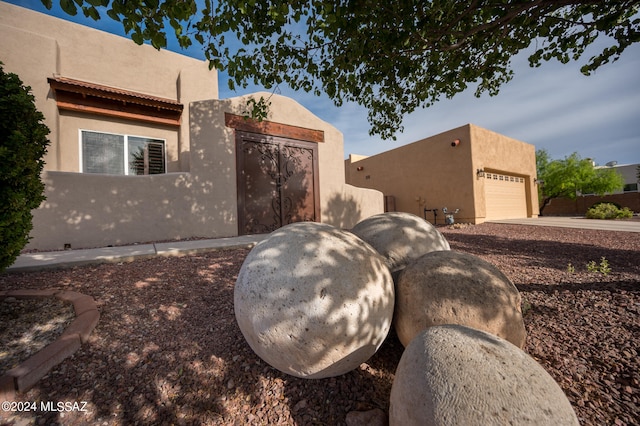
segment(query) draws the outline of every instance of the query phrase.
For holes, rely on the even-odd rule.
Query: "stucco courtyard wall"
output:
[[[210,189],[212,182],[198,180],[190,173],[174,173],[144,176],[116,176],[72,173],[68,172],[44,172],[47,200],[34,213],[34,228],[31,234],[32,239],[26,248],[44,250],[63,249],[66,243],[72,248],[85,248],[184,238],[196,236],[213,237],[233,235],[234,214],[225,200],[203,197]]]
[[[216,151],[216,155],[213,159],[198,151],[192,152],[192,167],[206,169],[212,167],[225,169],[232,181],[229,186],[234,192],[233,198],[237,210],[236,197],[235,136],[233,128],[225,126],[225,113],[241,115],[245,109],[249,98],[259,99],[263,97],[271,103],[267,119],[269,122],[322,131],[324,135],[324,142],[318,143],[318,170],[321,222],[342,228],[351,228],[360,220],[383,211],[383,197],[380,191],[346,185],[343,162],[344,150],[342,133],[332,125],[322,120],[294,100],[286,97],[264,92],[222,100],[212,100],[197,102],[192,105],[191,126],[191,142],[200,148],[212,144],[222,144]]]
[[[225,125],[225,113],[238,114],[244,110],[248,96],[228,99],[201,101],[192,104],[190,110],[191,172],[143,176],[118,176],[49,171],[44,173],[47,200],[34,213],[34,227],[28,247],[44,250],[61,249],[68,243],[73,249],[193,237],[217,238],[238,235],[238,212],[234,129]],[[344,183],[342,134],[331,125],[319,119],[295,101],[275,94],[271,99],[269,120],[324,131],[325,141],[318,144],[321,221],[342,228],[350,228],[364,218],[382,212],[383,206],[382,194],[378,191],[353,187]],[[271,96],[267,93],[257,93],[252,97]]]

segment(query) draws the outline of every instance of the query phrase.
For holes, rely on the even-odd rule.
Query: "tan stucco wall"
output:
[[[533,182],[535,175],[535,147],[474,125],[469,124],[401,147],[368,157],[351,155],[345,162],[346,182],[358,187],[374,188],[395,198],[396,210],[408,212],[424,217],[424,209],[438,209],[438,224],[444,224],[443,206],[450,210],[461,209],[454,219],[458,222],[482,223],[486,215],[486,204],[483,180],[477,177],[476,170],[484,167],[485,171],[505,172],[526,178],[528,215],[537,215],[537,198]],[[433,222],[434,216],[430,210],[426,215],[427,220]],[[454,140],[460,140],[458,146],[451,146]]]
[[[363,158],[358,155],[359,161],[353,162],[353,156],[345,162],[348,183],[355,186],[378,189],[385,195],[395,196],[396,210],[412,213],[424,217],[424,208],[432,209],[446,207],[452,210],[457,208],[461,210],[456,219],[470,222],[475,216],[475,207],[473,201],[473,180],[468,171],[472,167],[469,126],[464,126],[379,154]],[[439,223],[443,223],[444,217],[440,211],[438,218]],[[451,143],[456,140],[460,140],[459,146],[452,147]],[[429,212],[426,219],[433,221],[433,214]],[[359,172],[358,167],[363,167]]]
[[[68,243],[73,248],[96,247],[111,245],[194,237],[214,238],[238,235],[235,142],[234,129],[225,126],[225,112],[240,114],[246,104],[248,96],[230,99],[192,102],[190,110],[191,172],[144,176],[115,176],[49,171],[44,174],[47,200],[34,213],[34,227],[28,248],[59,249]],[[342,134],[329,124],[319,119],[295,101],[275,94],[271,98],[270,121],[324,131],[326,141],[318,144],[321,221],[342,228],[350,228],[364,218],[382,212],[383,206],[382,194],[378,191],[353,187],[344,183]],[[271,96],[267,92],[251,96]]]
[[[161,135],[166,141],[169,171],[189,171],[189,128],[183,125],[180,129],[157,125],[141,125],[129,120],[120,120],[84,114],[59,113],[47,77],[61,76],[179,101],[185,105],[182,118],[184,124],[188,119],[188,104],[195,100],[218,98],[217,72],[209,70],[206,62],[163,50],[159,51],[148,45],[138,46],[131,40],[9,4],[0,2],[0,59],[4,64],[5,71],[17,73],[26,85],[31,86],[38,108],[45,116],[45,122],[52,132],[49,136],[51,143],[46,159],[45,170],[68,171],[78,171],[78,129],[95,130],[111,129],[110,132],[147,136]]]
[[[512,175],[524,178],[527,204],[527,217],[537,217],[539,211],[536,185],[534,181],[536,177],[535,146],[474,125],[469,125],[472,139],[472,169],[474,177],[476,169],[482,169],[489,172]],[[483,222],[486,216],[485,180],[476,178],[474,184],[474,197],[476,201],[476,216],[478,222]]]
[[[233,194],[225,194],[236,203],[235,135],[233,129],[224,126],[225,112],[241,115],[246,108],[247,100],[251,97],[257,100],[261,97],[268,98],[271,103],[267,120],[272,122],[324,131],[324,142],[318,144],[318,171],[321,221],[342,228],[350,228],[359,221],[383,210],[383,198],[380,192],[345,185],[343,158],[344,153],[342,133],[333,126],[317,117],[293,99],[265,92],[223,100],[213,100],[197,102],[192,105],[192,142],[198,146],[206,146],[212,143],[217,145],[215,157],[208,158],[198,151],[192,153],[192,168],[215,168],[224,170],[224,176],[218,176],[217,179],[228,179],[227,187],[233,190]]]
[[[47,199],[40,208],[34,211],[34,228],[31,234],[32,239],[27,247],[45,250],[63,248],[65,243],[74,248],[102,247],[112,245],[185,238],[194,236],[217,237],[234,235],[232,226],[234,214],[223,201],[209,196],[207,184],[197,180],[189,173],[172,173],[161,175],[139,176],[115,176],[61,172],[44,172]]]

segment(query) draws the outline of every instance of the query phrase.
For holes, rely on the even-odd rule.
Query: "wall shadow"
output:
[[[352,196],[348,194],[334,194],[323,208],[323,212],[327,218],[327,222],[339,228],[346,229],[350,229],[354,225],[363,219],[363,215],[361,207],[357,200]]]

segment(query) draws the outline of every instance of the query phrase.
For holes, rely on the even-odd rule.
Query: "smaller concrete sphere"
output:
[[[396,273],[403,269],[413,260],[429,252],[447,250],[451,249],[449,244],[442,234],[429,222],[413,214],[402,212],[389,212],[372,216],[361,221],[353,227],[352,232],[375,248],[386,260],[387,265],[392,273]]]
[[[429,252],[405,267],[396,284],[396,306],[394,324],[399,339],[405,347],[419,332],[428,327],[446,324],[459,324],[486,331],[505,339],[521,348],[525,345],[526,333],[521,308],[521,296],[514,284],[495,266],[474,255],[452,251]]]
[[[579,425],[578,420],[573,409],[561,388],[547,372],[526,353],[503,339],[482,331],[458,325],[435,326],[422,331],[405,349],[398,365],[391,391],[389,421],[390,426],[493,425]]]
[[[234,291],[234,305],[236,320],[246,340],[256,354],[273,367],[285,373],[302,378],[322,378],[340,375],[358,367],[375,353],[384,340],[391,326],[394,306],[394,285],[389,271],[382,258],[372,247],[352,234],[325,224],[310,222],[302,222],[285,226],[275,231],[251,250],[241,267]]]

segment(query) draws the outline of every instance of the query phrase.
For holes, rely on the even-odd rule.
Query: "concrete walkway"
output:
[[[181,255],[220,249],[237,248],[251,248],[258,242],[264,239],[268,234],[245,236],[163,243],[143,244],[125,246],[46,252],[30,253],[21,255],[11,267],[7,268],[8,272],[18,272],[51,268],[61,268],[88,264],[131,261],[135,259],[159,256],[168,256]],[[630,232],[640,232],[640,220],[600,220],[586,219],[579,217],[538,217],[540,218],[512,219],[492,221],[488,223],[497,223],[575,228]]]
[[[608,220],[586,219],[582,217],[550,217],[544,216],[544,217],[520,219],[510,219],[491,221],[487,221],[490,223],[496,223],[543,226],[588,229],[612,231],[633,232],[640,232],[640,220],[635,219],[631,220]]]
[[[132,261],[136,259],[160,256],[174,256],[221,249],[242,248],[250,248],[267,236],[267,234],[200,240],[183,241],[164,243],[158,243],[88,249],[29,253],[20,255],[12,266],[5,270],[9,272],[19,272],[52,268],[61,268],[89,264]]]

